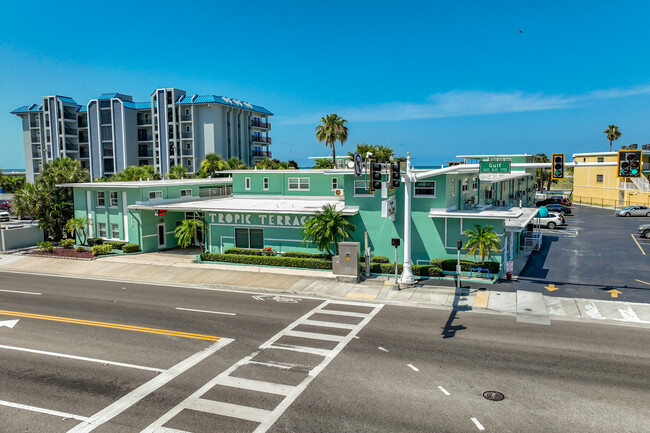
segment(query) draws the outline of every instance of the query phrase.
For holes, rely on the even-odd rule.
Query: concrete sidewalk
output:
[[[650,305],[611,301],[597,301],[585,299],[550,297],[540,293],[521,291],[515,293],[492,290],[417,285],[394,292],[392,282],[383,277],[373,277],[356,284],[337,282],[329,271],[278,268],[217,264],[194,264],[194,256],[187,254],[150,253],[130,256],[112,256],[90,261],[72,260],[0,254],[0,271],[91,278],[181,286],[196,286],[209,288],[351,300],[405,306],[503,314],[515,317],[517,321],[547,326],[554,319],[605,321],[650,326]]]

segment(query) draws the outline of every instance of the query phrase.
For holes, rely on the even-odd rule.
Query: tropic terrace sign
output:
[[[480,173],[511,173],[511,164],[509,161],[495,162],[484,161],[480,163]]]

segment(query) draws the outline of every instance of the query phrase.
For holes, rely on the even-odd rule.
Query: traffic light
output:
[[[618,150],[618,178],[633,178],[641,176],[642,162],[642,150]]]
[[[401,185],[400,184],[400,166],[399,162],[392,162],[390,165],[390,189],[393,190]]]
[[[551,179],[564,179],[564,163],[565,155],[562,153],[554,153],[551,158],[552,164],[552,168]]]
[[[381,190],[381,184],[382,174],[381,172],[382,168],[382,164],[374,161],[376,160],[371,160],[370,165],[370,192],[373,193],[377,190]]]

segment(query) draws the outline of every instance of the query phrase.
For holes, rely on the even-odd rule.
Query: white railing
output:
[[[524,238],[524,251],[537,251],[541,248],[543,235],[541,231],[527,231]]]
[[[638,190],[643,191],[645,192],[650,191],[650,183],[646,177],[642,175],[638,178],[631,178],[633,183],[634,183]]]

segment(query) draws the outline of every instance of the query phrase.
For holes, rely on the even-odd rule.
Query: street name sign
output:
[[[480,164],[480,173],[511,173],[511,163],[508,161],[495,162],[485,161],[481,161]]]

